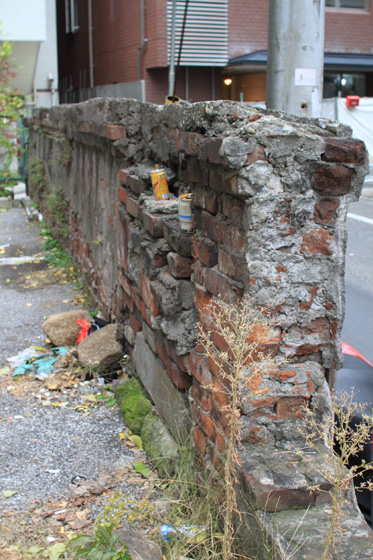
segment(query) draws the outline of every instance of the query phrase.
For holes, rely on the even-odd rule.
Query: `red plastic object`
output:
[[[350,96],[346,96],[346,106],[349,107],[355,107],[359,105],[360,96],[356,95],[348,95]]]
[[[88,336],[88,330],[90,329],[91,325],[88,321],[82,318],[76,320],[76,322],[81,328],[76,343],[77,345]]]
[[[342,342],[342,353],[344,354],[353,356],[359,358],[363,360],[368,364],[373,367],[373,364],[372,364],[363,356],[356,350],[353,347],[346,343]]]

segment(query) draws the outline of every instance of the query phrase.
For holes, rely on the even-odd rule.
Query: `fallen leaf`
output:
[[[111,397],[112,398],[110,398],[105,402],[105,406],[106,408],[110,408],[114,406],[116,403],[116,399]]]
[[[66,551],[66,545],[63,543],[56,543],[56,544],[52,546],[49,550],[49,559],[52,560],[58,560],[60,559],[62,554]]]
[[[34,304],[30,303],[26,303],[26,306],[31,306]]]
[[[10,371],[10,367],[9,366],[5,366],[1,368],[0,369],[0,375],[2,375],[6,374]]]
[[[96,402],[97,399],[96,395],[92,394],[88,394],[86,397],[87,400],[91,402]]]
[[[131,441],[131,442],[135,444],[135,446],[141,450],[143,449],[142,442],[142,440],[140,436],[136,435],[132,435],[127,438]]]
[[[117,435],[119,435],[119,440],[121,441],[127,437],[127,435],[125,433],[121,432]]]
[[[7,499],[11,497],[16,494],[17,494],[17,491],[3,490],[2,492],[3,496]]]
[[[132,466],[136,472],[147,478],[151,473],[151,471],[145,464],[138,462],[131,462]]]

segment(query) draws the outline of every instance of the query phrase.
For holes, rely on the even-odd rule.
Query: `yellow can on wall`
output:
[[[155,198],[158,201],[167,199],[170,197],[165,170],[159,169],[157,165],[156,168],[151,174],[150,172]]]

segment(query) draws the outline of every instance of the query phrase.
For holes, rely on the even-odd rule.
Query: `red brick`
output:
[[[128,213],[135,218],[139,218],[141,214],[140,209],[139,211],[140,205],[140,204],[138,200],[131,196],[128,196],[127,199],[126,204],[126,208]]]
[[[142,329],[141,322],[137,320],[133,314],[131,313],[129,317],[129,322],[131,327],[134,331],[136,333],[140,332]]]
[[[322,161],[350,164],[355,164],[360,165],[364,164],[367,153],[364,142],[350,138],[348,139],[337,139],[331,138],[325,140],[324,152],[321,157]]]
[[[176,278],[190,278],[192,270],[193,259],[191,258],[181,256],[176,253],[168,253],[167,258],[168,263],[171,275]]]
[[[224,194],[222,198],[223,204],[223,211],[224,215],[231,219],[236,223],[242,227],[244,223],[246,215],[246,207],[243,201],[232,196]]]
[[[119,186],[118,191],[118,196],[119,200],[125,204],[126,204],[128,193],[128,191],[124,188],[121,186]]]
[[[174,218],[169,219],[163,219],[163,234],[166,240],[175,252],[182,256],[191,257],[191,244],[192,234],[180,230],[179,220]]]
[[[245,234],[243,230],[238,227],[234,226],[230,226],[229,229],[229,240],[230,244],[233,249],[243,250],[245,248],[246,242]]]
[[[224,302],[234,304],[242,297],[242,290],[239,286],[232,284],[232,282],[228,280],[228,278],[215,269],[205,268],[205,286],[206,290],[223,300]]]
[[[218,218],[207,212],[196,209],[194,213],[194,228],[200,230],[203,234],[203,235],[219,244],[225,243],[227,236],[227,223],[218,219]]]
[[[187,168],[185,172],[186,177],[186,181],[192,183],[200,183],[204,182],[204,177],[207,172],[207,170],[202,169],[200,162],[197,158],[193,158],[187,162]]]
[[[141,294],[143,301],[152,314],[152,315],[156,316],[160,315],[161,311],[158,306],[156,302],[152,288],[152,283],[147,277],[144,271],[140,271],[140,276]]]
[[[189,366],[191,374],[197,379],[197,381],[203,385],[212,385],[212,377],[208,367],[207,366],[206,359],[199,356],[195,353],[191,352],[189,356]]]
[[[268,159],[265,153],[265,148],[263,145],[259,144],[257,148],[256,147],[254,151],[247,155],[247,163],[253,163],[260,160],[261,161],[268,161]]]
[[[202,289],[196,284],[195,283],[194,292],[194,302],[199,311],[208,315],[210,314],[210,312],[212,297],[209,293]]]
[[[163,215],[151,214],[145,210],[142,214],[142,222],[146,230],[154,237],[163,237]]]
[[[161,360],[165,366],[168,374],[171,380],[178,389],[181,390],[187,389],[191,386],[192,382],[192,378],[189,374],[182,371],[180,369],[173,361],[170,357],[165,348],[160,341],[157,341],[156,346],[158,355]]]
[[[316,170],[312,178],[312,185],[315,190],[321,194],[339,196],[346,194],[351,191],[351,182],[354,171],[352,169],[344,167],[324,167]]]
[[[293,397],[283,397],[278,400],[276,409],[277,417],[282,419],[289,418],[297,418],[301,417],[304,413],[304,408],[308,407],[310,402],[310,397],[295,396]]]
[[[119,182],[124,185],[127,185],[127,178],[129,174],[129,169],[127,168],[121,168],[119,172]]]
[[[221,384],[215,376],[213,379],[213,386],[212,397],[218,404],[221,408],[228,407],[231,403],[231,395],[227,387]]]
[[[245,274],[245,268],[244,264],[243,259],[238,257],[231,253],[228,253],[221,249],[219,249],[218,257],[219,263],[219,270],[224,274],[235,280],[240,282],[244,282]]]
[[[197,185],[194,192],[194,196],[193,201],[194,207],[197,207],[207,211],[212,214],[216,214],[219,209],[219,201],[218,194],[213,192],[210,190],[205,188],[200,185]]]
[[[223,431],[225,435],[229,436],[230,430],[229,417],[230,413],[229,410],[224,410],[218,405],[216,401],[211,401],[210,412],[210,417],[219,428]]]
[[[330,246],[330,242],[332,238],[329,231],[323,227],[318,230],[309,232],[303,236],[302,244],[300,252],[305,253],[312,253],[313,257],[319,254],[328,255],[332,255],[332,250]]]
[[[139,195],[145,192],[147,188],[147,183],[143,180],[134,175],[128,175],[127,178],[127,184],[130,189],[136,194]]]
[[[180,355],[180,356],[177,354],[173,343],[166,338],[164,336],[164,341],[166,349],[169,355],[183,373],[185,373],[189,374],[189,354]]]
[[[209,411],[210,404],[210,394],[206,388],[202,387],[202,385],[194,378],[193,377],[192,396],[193,398],[202,409],[206,411]]]
[[[207,361],[209,370],[213,375],[219,379],[221,383],[231,390],[231,384],[230,380],[231,372],[231,368],[227,362],[224,362],[216,356],[209,355]]]
[[[198,237],[192,237],[192,254],[194,258],[198,258],[202,263],[208,267],[213,267],[217,264],[218,260],[218,250],[216,244],[212,241],[206,238]]]
[[[337,215],[337,211],[339,207],[339,198],[323,197],[317,200],[314,211],[314,221],[317,223],[327,224],[331,225],[335,223]]]
[[[216,442],[220,453],[225,453],[227,446],[227,440],[225,436],[218,430],[217,429],[216,438]]]
[[[194,272],[195,282],[196,282],[202,286],[204,286],[205,278],[205,273],[207,269],[203,266],[201,264],[199,261],[195,261],[194,264]]]
[[[214,423],[208,415],[204,413],[200,407],[194,403],[192,405],[194,420],[210,441],[214,442],[216,437],[216,427]]]
[[[125,126],[115,125],[108,125],[106,131],[106,135],[108,139],[113,141],[125,138],[127,137],[126,128]]]
[[[207,443],[207,439],[204,433],[196,426],[193,431],[193,437],[195,445],[202,455],[204,455],[206,450]]]

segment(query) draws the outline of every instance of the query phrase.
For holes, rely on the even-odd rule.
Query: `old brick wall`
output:
[[[205,357],[197,343],[197,322],[212,330],[217,348],[225,346],[211,318],[211,304],[221,299],[234,304],[246,293],[252,297],[254,305],[268,306],[278,325],[275,339],[264,348],[272,356],[289,361],[271,372],[264,370],[259,382],[264,394],[243,401],[241,419],[244,443],[240,473],[240,498],[247,508],[272,512],[321,506],[322,501],[316,492],[308,491],[309,475],[300,467],[294,471],[293,449],[301,442],[297,427],[303,422],[303,406],[319,407],[320,416],[330,413],[328,386],[340,365],[340,335],[344,311],[344,281],[345,219],[349,201],[358,198],[367,169],[367,154],[363,143],[351,138],[348,127],[323,120],[304,120],[262,111],[230,102],[201,103],[189,106],[155,106],[128,100],[93,100],[83,104],[36,111],[30,122],[30,159],[40,158],[45,164],[49,186],[61,186],[69,203],[70,247],[91,294],[107,317],[120,325],[122,336],[138,375],[176,439],[191,432],[202,463],[219,471],[226,446],[227,419],[224,408],[229,396],[229,387],[225,387],[213,362]],[[194,196],[193,231],[186,233],[179,230],[176,195],[188,187]],[[157,163],[166,168],[172,200],[156,203],[151,188],[150,173]],[[61,157],[67,141],[71,149],[71,160]],[[205,386],[213,385],[221,391],[211,391]]]

